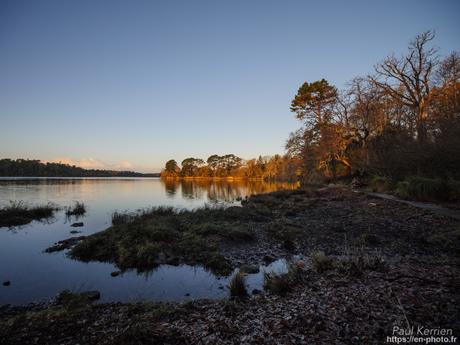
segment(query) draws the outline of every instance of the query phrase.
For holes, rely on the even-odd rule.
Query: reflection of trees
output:
[[[181,187],[182,195],[184,198],[191,199],[199,199],[203,198],[203,195],[205,191],[205,186],[204,186],[199,183],[203,181],[182,180],[181,181]]]
[[[208,188],[207,198],[211,201],[216,202],[220,201],[231,202],[235,201],[238,198],[244,196],[245,184],[247,183],[243,181],[236,182],[232,181],[233,182],[221,181],[217,181],[211,184]]]
[[[180,184],[182,197],[188,199],[207,199],[212,202],[233,202],[240,198],[251,195],[272,192],[281,189],[294,189],[298,187],[297,183],[266,182],[262,180],[242,180],[234,181],[201,179],[203,180],[189,180],[163,179],[162,182],[165,188],[167,194],[172,196],[176,194],[177,189]]]
[[[165,190],[168,196],[172,196],[171,197],[175,195],[177,191],[178,186],[179,188],[180,181],[179,181],[175,179],[161,179],[161,181],[165,188]]]
[[[283,189],[295,189],[299,187],[299,183],[281,182],[266,182],[262,180],[256,180],[254,181],[248,181],[247,191],[246,195],[260,194],[272,192]]]

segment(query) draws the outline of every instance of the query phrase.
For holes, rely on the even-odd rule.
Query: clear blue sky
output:
[[[285,140],[299,125],[289,110],[290,101],[302,82],[325,78],[340,88],[353,77],[371,72],[374,64],[392,52],[403,53],[409,40],[418,33],[430,29],[437,30],[436,43],[442,55],[460,49],[460,1],[168,1],[42,1],[0,0],[0,157],[31,158],[76,162],[85,166],[128,168],[144,171],[158,171],[169,157],[179,161],[191,155],[206,159],[211,154],[233,153],[246,158],[283,152]]]

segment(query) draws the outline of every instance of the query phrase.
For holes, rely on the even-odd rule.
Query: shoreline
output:
[[[109,303],[101,304],[81,303],[77,305],[36,304],[20,307],[0,306],[0,338],[9,339],[11,344],[30,343],[50,344],[97,343],[129,343],[129,339],[148,339],[167,344],[207,343],[211,344],[266,343],[381,343],[391,334],[393,325],[406,326],[406,317],[412,324],[433,327],[452,328],[457,337],[460,330],[460,320],[456,306],[460,304],[458,293],[460,223],[456,220],[408,205],[336,186],[312,191],[283,191],[253,196],[243,203],[242,216],[266,215],[250,223],[255,237],[254,241],[234,242],[218,238],[219,252],[235,268],[245,265],[254,265],[299,253],[305,255],[299,267],[299,277],[282,294],[267,289],[248,298],[215,301],[198,300],[182,303]],[[373,316],[367,320],[370,309]]]

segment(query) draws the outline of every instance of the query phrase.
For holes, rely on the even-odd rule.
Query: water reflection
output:
[[[293,189],[298,188],[298,183],[269,182],[258,180],[213,180],[198,179],[196,180],[186,180],[166,179],[161,181],[168,196],[173,197],[179,192],[184,199],[206,199],[212,203],[226,202],[231,203],[241,199],[241,198],[255,194],[267,193],[282,189]]]
[[[10,200],[21,200],[32,205],[51,202],[62,207],[73,205],[77,201],[83,202],[88,209],[84,217],[77,219],[85,225],[75,228],[70,226],[77,218],[66,218],[65,210],[58,211],[53,218],[40,223],[36,221],[10,231],[6,227],[0,228],[0,281],[11,281],[11,287],[0,286],[0,304],[22,304],[52,297],[64,289],[77,289],[81,288],[98,290],[102,293],[103,301],[126,301],[141,295],[154,300],[179,300],[185,298],[183,294],[190,293],[192,298],[220,298],[228,295],[227,288],[223,289],[229,282],[225,279],[220,279],[199,267],[162,267],[145,275],[139,275],[135,272],[127,272],[115,279],[109,274],[117,269],[111,264],[94,262],[84,263],[68,259],[64,252],[48,254],[42,252],[54,243],[73,236],[88,235],[104,230],[111,225],[111,214],[115,211],[135,211],[136,209],[161,205],[192,209],[211,203],[231,204],[248,195],[273,191],[283,188],[296,188],[296,184],[270,183],[259,181],[207,181],[203,180],[165,181],[153,178],[123,178],[43,179],[0,179],[0,206],[9,204]],[[259,275],[247,277],[251,287],[259,288],[263,278]],[[73,231],[82,232],[74,235]]]

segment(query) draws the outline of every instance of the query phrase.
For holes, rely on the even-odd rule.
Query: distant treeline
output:
[[[6,159],[0,159],[0,176],[5,177],[159,177],[159,174],[146,174],[129,171],[118,171],[94,169],[85,169],[72,165],[57,163],[43,163],[39,160],[17,159],[18,160]]]
[[[300,171],[300,158],[276,155],[271,157],[260,157],[256,159],[245,160],[233,154],[229,154],[221,156],[215,154],[210,156],[206,161],[199,158],[187,158],[182,161],[180,168],[176,161],[172,159],[167,162],[164,169],[160,175],[164,178],[224,178],[247,179],[260,179],[274,181],[297,181]]]

